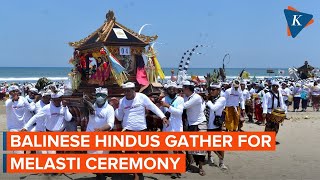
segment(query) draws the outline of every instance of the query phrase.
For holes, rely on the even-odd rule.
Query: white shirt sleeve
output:
[[[72,115],[69,111],[68,107],[62,107],[64,112],[64,119],[67,121],[71,121],[72,117]]]
[[[107,124],[112,128],[109,130],[112,130],[114,126],[115,117],[115,113],[113,109],[113,107],[108,107],[108,109],[107,116],[108,114],[107,119]]]
[[[262,105],[263,109],[263,114],[267,114],[268,106],[268,94],[265,94],[263,97],[263,101]]]
[[[119,106],[115,111],[114,114],[115,112],[115,117],[120,121],[122,121],[124,116],[124,112],[122,102],[123,104],[123,99],[124,98],[120,99]]]
[[[240,106],[243,111],[245,108],[245,100],[243,94],[244,93],[240,93],[240,97],[239,98],[240,102]]]
[[[286,106],[284,102],[282,94],[280,92],[279,97],[280,101],[279,101],[281,106],[279,106],[283,109],[286,109]]]
[[[28,129],[37,122],[38,119],[45,118],[46,114],[46,109],[43,109],[41,110],[36,114],[25,124],[23,128],[26,129]]]
[[[41,108],[41,105],[39,100],[35,105],[35,113],[36,113],[40,112]]]
[[[209,101],[208,100],[207,105],[210,109],[210,113],[211,112],[213,113],[219,109],[223,108],[226,104],[226,102],[225,98],[219,98],[213,105],[212,101]]]
[[[177,99],[179,98],[175,99],[177,100],[177,107],[170,106],[168,110],[170,113],[178,115],[182,115],[183,111],[183,106],[184,108],[183,104],[184,102],[182,98]]]
[[[12,111],[12,107],[11,109],[13,103],[12,100],[13,99],[8,99],[8,101],[7,99],[5,103],[7,114],[8,116],[8,113]]]
[[[30,103],[26,100],[28,99],[23,98],[24,102],[24,104],[27,108],[28,110],[32,112],[33,111],[35,111],[35,103],[33,102]],[[20,96],[19,98],[21,98]]]
[[[201,103],[197,101],[201,101],[201,98],[196,98],[194,93],[191,98],[185,102],[183,106],[184,106],[184,109],[188,109],[189,108],[195,104],[199,104]]]
[[[225,99],[228,100],[229,96],[229,92],[227,90],[223,93],[223,97],[227,98]]]

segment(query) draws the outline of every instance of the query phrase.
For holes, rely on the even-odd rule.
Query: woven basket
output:
[[[278,123],[282,123],[284,120],[286,116],[285,111],[285,110],[278,108],[277,109],[273,109],[273,111],[272,111],[270,120],[273,122]]]

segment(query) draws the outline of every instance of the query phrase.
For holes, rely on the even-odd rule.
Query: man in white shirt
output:
[[[41,100],[36,103],[35,106],[35,110],[36,114],[40,112],[44,107],[50,103],[51,97],[51,92],[49,89],[48,91],[42,92],[42,96]],[[31,118],[27,124],[24,127],[23,131],[26,130],[27,130],[32,123],[36,124],[35,129],[34,127],[33,131],[38,132],[44,132],[46,131],[45,124],[45,117],[41,118],[37,118],[36,120],[34,120]]]
[[[38,119],[45,118],[45,124],[44,122],[45,127],[45,131],[52,132],[61,132],[65,130],[65,121],[69,121],[72,119],[72,115],[69,111],[68,107],[66,105],[66,101],[61,99],[63,95],[61,92],[51,93],[51,102],[47,105],[44,106],[36,115],[32,117],[28,123],[24,126],[24,129],[26,129],[32,124],[38,121]]]
[[[220,84],[216,84],[212,83],[209,88],[210,98],[206,104],[209,109],[208,131],[221,132],[224,118],[224,110],[226,102],[226,101],[225,97],[220,96],[221,87]],[[222,170],[226,170],[227,168],[224,164],[223,159],[224,161],[224,151],[215,151],[215,152],[219,158],[219,166]],[[208,157],[210,164],[215,164],[214,159],[211,155],[211,151],[208,151]]]
[[[38,94],[38,89],[37,89],[33,87],[31,88],[30,89],[27,96],[25,97],[28,101],[29,103],[33,102],[36,97]]]
[[[246,82],[244,81],[243,80],[240,84],[241,89],[242,93],[245,103],[245,112],[248,117],[249,121],[247,122],[251,123],[254,123],[253,118],[253,102],[251,98],[251,94],[250,93],[246,87]],[[243,125],[243,121],[239,121],[241,122],[241,126],[239,122],[239,131]],[[243,115],[244,117],[244,114]]]
[[[171,82],[167,84],[167,95],[163,98],[161,102],[162,110],[165,114],[167,118],[169,121],[169,126],[167,127],[164,126],[163,131],[166,132],[182,132],[183,130],[183,126],[182,117],[183,109],[184,99],[177,94],[177,85],[175,82]]]
[[[245,110],[244,99],[242,94],[240,90],[239,89],[239,84],[240,84],[238,80],[234,80],[234,81],[231,88],[226,90],[224,94],[224,96],[226,99],[226,110],[225,108],[226,114],[225,125],[228,131],[237,131],[240,119],[240,114]],[[239,105],[240,102],[240,107]]]
[[[141,93],[135,92],[135,87],[134,83],[130,82],[129,82],[125,84],[121,87],[125,90],[125,97],[121,98],[119,104],[119,108],[115,110],[115,115],[119,121],[122,121],[122,125],[123,129],[130,131],[145,131],[147,127],[147,125],[145,115],[145,109],[151,110],[154,113],[160,118],[162,119],[164,124],[168,126],[168,121],[166,117],[160,109],[145,95]]]
[[[182,132],[183,130],[183,123],[182,119],[183,109],[184,99],[180,96],[177,93],[177,84],[174,82],[168,82],[167,87],[166,94],[167,94],[161,101],[161,109],[164,113],[169,121],[169,126],[164,126],[163,129],[164,132]],[[179,177],[182,175],[179,173],[175,174],[171,174],[171,178],[174,178]],[[168,154],[173,154],[174,152],[170,151],[169,150]],[[176,154],[178,151],[175,152]]]
[[[33,102],[29,103],[24,97],[20,96],[19,95],[20,90],[17,86],[13,85],[11,86],[10,86],[8,90],[11,97],[10,99],[6,100],[5,106],[6,106],[7,123],[7,127],[9,131],[19,131],[29,120],[32,116],[32,111],[36,110],[35,109],[35,102]],[[31,125],[29,130],[33,129],[33,124]]]
[[[27,96],[25,97],[29,103],[36,102],[37,102],[41,99],[41,95],[39,93],[37,88],[33,87],[31,88],[30,89]],[[32,112],[32,115],[36,114],[36,108],[35,111]]]
[[[226,90],[230,88],[231,87],[229,83],[227,82],[222,82],[222,84],[220,96],[223,96]]]
[[[89,120],[86,131],[89,132],[96,131],[94,132],[105,131],[109,131],[113,129],[115,119],[114,110],[112,106],[108,104],[107,100],[108,92],[107,88],[106,88],[98,87],[100,88],[96,88],[96,101],[93,106],[94,106],[94,112],[92,112],[89,116]]]
[[[295,86],[292,91],[293,97],[293,111],[296,112],[298,111],[301,101],[301,95],[302,89],[301,84],[297,82],[295,85]]]
[[[20,90],[19,89],[16,85],[13,85],[8,88],[9,95],[10,93],[11,98],[7,99],[5,103],[6,109],[7,123],[7,127],[8,131],[15,132],[20,131],[29,120],[32,116],[31,112],[35,110],[35,103],[33,102],[29,103],[24,97],[20,96],[19,95]],[[14,151],[14,153],[18,154],[22,154],[25,152],[23,151]],[[28,130],[32,130],[34,122],[29,126]]]
[[[72,117],[72,115],[69,111],[68,107],[66,105],[66,101],[62,99],[63,93],[61,92],[51,93],[51,103],[43,107],[40,111],[40,112],[33,116],[21,131],[26,131],[29,127],[31,125],[37,122],[37,123],[44,119],[44,123],[43,130],[49,132],[61,132],[65,131],[65,122],[67,121],[71,121]],[[56,151],[47,151],[48,154],[56,154]]]
[[[150,110],[160,118],[162,119],[164,125],[168,127],[168,121],[166,117],[163,113],[146,95],[141,93],[135,92],[135,84],[131,82],[126,83],[121,86],[124,90],[125,95],[126,96],[121,99],[120,98],[119,106],[115,111],[115,115],[119,121],[122,121],[122,125],[123,131],[145,131],[147,130],[146,113],[146,109]],[[142,174],[136,174],[138,173],[134,174],[134,178],[135,180],[139,179],[139,176],[142,177]]]
[[[94,111],[89,114],[89,120],[86,131],[89,132],[94,132],[109,131],[113,129],[115,119],[114,110],[112,106],[108,104],[107,100],[108,92],[107,88],[98,87],[100,88],[96,88],[96,100],[93,106],[94,107]],[[95,151],[89,151],[86,153],[91,154],[108,154],[109,152],[110,151],[97,150]],[[105,179],[105,177],[103,173],[97,173],[96,175],[96,179]]]
[[[256,94],[262,90],[263,88],[263,86],[260,86],[260,83],[256,82],[252,85],[254,86],[250,89],[249,93],[250,91],[251,96],[254,94]]]
[[[186,96],[184,105],[184,109],[186,109],[188,128],[189,131],[198,131],[203,132],[207,131],[207,127],[206,118],[204,113],[205,107],[205,102],[202,97],[198,94],[194,92],[194,83],[190,81],[183,81],[182,83],[183,87],[183,91]],[[197,165],[199,165],[199,174],[204,177],[205,173],[205,172],[203,168],[204,160],[205,162],[206,151],[189,151],[188,153],[193,155],[193,157]]]
[[[285,109],[286,113],[287,113],[289,106],[289,104],[288,97],[292,94],[290,89],[288,87],[287,89],[287,84],[284,82],[281,83],[281,88],[279,89],[281,94],[282,94],[284,103],[285,103]]]
[[[275,131],[276,133],[277,134],[279,130],[279,123],[272,122],[270,119],[271,117],[272,110],[275,109],[279,108],[283,109],[285,108],[285,104],[284,104],[282,95],[279,91],[279,84],[277,81],[273,81],[272,83],[271,90],[264,95],[263,106],[263,119],[267,122],[265,127],[265,131]],[[277,142],[276,140],[276,144],[279,144],[278,140]]]
[[[41,112],[39,111],[46,105],[50,103],[51,97],[51,92],[52,94],[51,90],[48,90],[41,92],[41,100],[36,103],[35,106],[36,106],[35,113]]]

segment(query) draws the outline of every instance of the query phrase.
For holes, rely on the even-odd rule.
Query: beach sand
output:
[[[229,170],[224,172],[218,168],[207,165],[205,166],[206,176],[202,177],[196,173],[183,173],[181,179],[255,179],[304,179],[320,179],[320,155],[318,154],[320,151],[320,112],[310,112],[311,108],[309,106],[309,112],[299,112],[295,113],[291,112],[287,113],[290,120],[285,120],[284,124],[280,128],[277,139],[281,144],[276,146],[276,151],[270,152],[226,152],[224,163],[228,166]],[[82,180],[89,179],[95,180],[95,174],[69,174],[52,177],[48,177],[43,175],[25,174],[8,174],[0,173],[0,179],[72,179]],[[4,103],[0,101],[0,131],[6,131],[6,119]],[[248,131],[263,131],[264,127],[253,124],[249,124],[245,123],[243,130]],[[169,175],[155,174],[144,174],[146,179],[171,179]],[[113,178],[109,177],[106,179],[132,179],[132,176],[128,175],[113,175]],[[0,135],[0,145],[2,146],[2,132]],[[0,167],[2,173],[2,156],[0,156],[1,160]],[[1,146],[1,154],[3,154],[2,148]],[[308,115],[308,119],[304,117]],[[217,160],[216,155],[214,160]]]

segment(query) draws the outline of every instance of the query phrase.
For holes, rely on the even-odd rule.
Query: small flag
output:
[[[114,56],[110,53],[109,56],[111,63],[113,68],[116,72],[117,73],[119,74],[125,70],[125,69]]]

